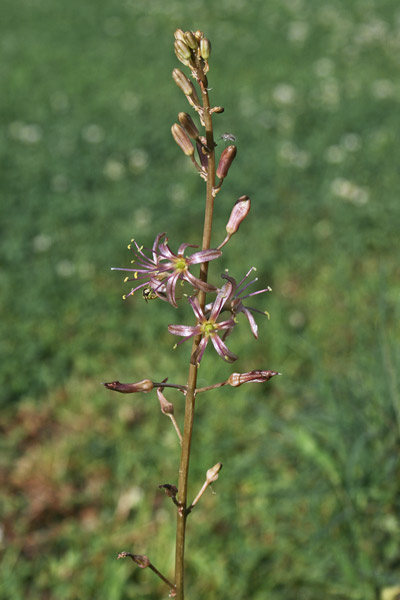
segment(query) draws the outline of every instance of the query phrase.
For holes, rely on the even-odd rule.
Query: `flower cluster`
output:
[[[185,280],[196,289],[206,292],[216,292],[217,288],[192,275],[188,269],[193,265],[205,263],[218,258],[222,255],[220,250],[214,249],[204,250],[196,252],[189,257],[184,257],[185,249],[190,248],[197,248],[198,246],[185,243],[180,245],[177,254],[173,253],[169,247],[164,232],[156,236],[151,251],[151,257],[148,257],[134,239],[130,241],[136,247],[135,258],[130,262],[138,264],[136,268],[115,268],[111,270],[117,270],[133,272],[133,278],[127,276],[124,281],[137,281],[141,282],[122,298],[126,299],[140,289],[147,292],[147,297],[153,298],[157,297],[168,302],[177,308],[176,295],[176,285],[179,280]],[[133,249],[130,243],[127,248]]]

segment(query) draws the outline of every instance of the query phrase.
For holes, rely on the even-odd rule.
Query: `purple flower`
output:
[[[244,306],[242,301],[250,297],[263,293],[271,291],[269,285],[267,288],[243,295],[249,286],[258,281],[258,277],[245,284],[245,282],[251,273],[256,270],[253,266],[237,285],[235,279],[225,274],[221,277],[231,283],[232,291],[221,310],[229,310],[235,319],[236,315],[241,312],[245,315],[249,322],[251,330],[255,338],[258,339],[258,327],[252,314],[252,312],[269,316],[268,312],[249,307]],[[224,335],[224,340],[229,335],[230,331],[227,331]],[[210,310],[211,305],[207,305],[206,310]]]
[[[133,288],[124,298],[133,295],[137,290],[149,288],[154,295],[163,300],[167,301],[177,308],[176,297],[176,285],[179,280],[184,280],[191,284],[194,288],[206,292],[216,291],[215,287],[208,283],[204,282],[191,274],[188,268],[192,265],[208,262],[221,256],[221,250],[211,249],[196,252],[189,257],[184,256],[185,251],[188,247],[195,248],[199,247],[191,244],[181,244],[176,255],[172,252],[167,243],[168,238],[161,242],[166,233],[161,233],[156,236],[151,252],[152,258],[143,253],[143,247],[139,246],[136,241],[132,240],[136,248],[135,257],[131,262],[137,264],[137,268],[113,268],[112,270],[130,271],[134,273],[133,278],[126,277],[125,281],[144,281]],[[131,244],[127,247],[131,250]]]
[[[228,362],[234,362],[238,357],[232,353],[217,334],[222,331],[228,332],[235,326],[235,322],[233,318],[225,321],[217,322],[220,313],[227,300],[231,297],[232,291],[232,285],[229,280],[220,290],[214,302],[211,306],[208,317],[206,317],[199,303],[197,298],[188,298],[198,322],[195,326],[175,325],[168,325],[169,332],[174,335],[183,336],[184,338],[179,344],[197,335],[202,335],[201,339],[193,359],[199,364],[210,339],[216,351],[222,358]]]

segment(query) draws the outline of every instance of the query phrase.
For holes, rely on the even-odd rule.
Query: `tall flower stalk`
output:
[[[181,243],[176,253],[172,252],[165,233],[157,234],[151,249],[146,251],[133,239],[128,247],[134,252],[133,267],[115,269],[130,272],[125,281],[135,283],[124,299],[141,289],[144,299],[161,299],[176,308],[179,303],[190,303],[195,319],[194,325],[177,324],[168,326],[169,333],[182,337],[176,346],[191,338],[192,344],[186,384],[170,383],[166,378],[160,383],[147,378],[134,383],[121,383],[117,381],[103,384],[109,389],[123,394],[156,391],[162,413],[169,417],[177,435],[177,443],[182,444],[177,485],[166,483],[159,486],[176,506],[177,517],[174,577],[166,577],[150,561],[148,557],[125,551],[119,554],[118,558],[130,557],[140,568],[149,568],[170,588],[170,597],[184,600],[184,559],[187,520],[209,485],[217,480],[222,464],[218,462],[206,471],[206,479],[192,502],[188,504],[188,479],[196,396],[227,385],[234,387],[247,383],[263,383],[279,373],[271,370],[255,370],[244,373],[232,373],[223,381],[197,389],[197,376],[201,361],[210,341],[217,354],[226,362],[231,363],[238,358],[227,346],[224,340],[236,327],[239,322],[238,315],[242,312],[247,319],[254,337],[258,338],[258,328],[252,313],[269,314],[243,305],[243,300],[271,290],[268,286],[247,294],[248,287],[256,282],[257,278],[246,282],[255,267],[251,267],[238,285],[234,278],[224,272],[218,283],[208,281],[208,262],[217,260],[222,254],[221,250],[230,240],[249,213],[251,204],[249,196],[241,196],[232,206],[226,227],[226,236],[216,248],[211,247],[214,202],[237,154],[237,148],[233,143],[223,150],[216,164],[213,116],[223,112],[224,108],[210,104],[208,78],[211,44],[201,31],[183,31],[179,29],[175,32],[174,50],[179,61],[188,68],[192,80],[178,68],[173,69],[172,77],[197,115],[199,128],[188,113],[182,112],[178,114],[179,123],[172,124],[171,131],[174,140],[189,159],[205,184],[205,207],[201,249],[188,256],[184,255],[188,248],[198,248],[186,242]],[[176,419],[174,407],[163,394],[168,387],[182,391],[185,398],[185,412],[182,432]],[[177,297],[176,285],[179,280],[191,288],[190,293]],[[235,141],[233,134],[225,134],[227,141]],[[200,265],[198,277],[192,272],[196,265]],[[207,305],[207,294],[214,295]]]

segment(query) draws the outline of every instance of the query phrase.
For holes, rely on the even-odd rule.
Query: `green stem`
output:
[[[175,574],[176,596],[177,600],[184,600],[184,558],[187,511],[187,493],[189,464],[195,407],[196,388],[198,367],[193,357],[202,336],[197,336],[193,341],[191,360],[189,367],[185,409],[184,426],[178,485],[178,501],[176,541]],[[206,196],[206,201],[202,245],[203,250],[210,248],[214,205],[213,188],[215,184],[215,160],[212,116],[209,111],[210,107],[207,89],[207,79],[199,67],[200,83],[203,101],[204,119],[206,133],[207,145],[210,150],[208,157]],[[208,274],[208,263],[202,263],[200,267],[200,278],[206,282]],[[203,310],[207,299],[205,292],[200,291],[198,299]]]

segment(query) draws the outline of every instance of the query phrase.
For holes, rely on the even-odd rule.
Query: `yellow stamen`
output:
[[[131,249],[131,244],[128,244],[127,247],[129,249]]]
[[[134,241],[135,241],[133,237],[130,241],[131,241],[132,244]]]
[[[125,283],[129,280],[129,276],[127,276],[126,278],[125,276],[124,283]]]
[[[271,316],[270,318],[270,313],[267,311],[263,311],[266,316],[267,316],[268,320],[270,320]]]
[[[127,296],[125,295],[123,295],[122,298],[124,300],[126,300]]]
[[[134,274],[134,279],[137,279],[138,278],[138,274],[136,271]]]

